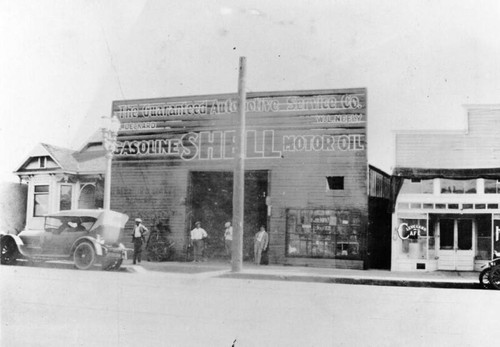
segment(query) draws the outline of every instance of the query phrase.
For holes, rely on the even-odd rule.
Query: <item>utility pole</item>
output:
[[[231,272],[240,272],[242,268],[243,256],[243,236],[244,214],[244,175],[245,171],[244,162],[246,150],[246,122],[245,118],[246,92],[245,88],[246,62],[246,57],[240,57],[239,75],[238,84],[238,95],[239,99],[238,106],[238,128],[236,132],[236,149],[235,164],[233,180],[233,234],[232,249]]]

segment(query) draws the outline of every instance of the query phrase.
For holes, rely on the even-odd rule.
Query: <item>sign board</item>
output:
[[[247,159],[270,158],[281,158],[285,153],[302,152],[327,152],[364,151],[366,139],[366,89],[346,89],[338,90],[256,93],[248,93],[245,107],[246,113]],[[187,161],[196,159],[203,160],[221,160],[234,158],[238,99],[236,94],[138,100],[113,101],[113,114],[122,122],[115,156],[124,158],[147,157],[160,158],[175,158]]]

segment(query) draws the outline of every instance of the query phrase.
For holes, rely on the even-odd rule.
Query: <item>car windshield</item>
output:
[[[83,216],[79,217],[75,217],[67,216],[63,217],[51,216],[45,218],[45,225],[44,229],[48,232],[54,232],[58,233],[65,232],[74,232],[78,231],[80,232],[89,231],[92,227],[96,221],[96,218]]]

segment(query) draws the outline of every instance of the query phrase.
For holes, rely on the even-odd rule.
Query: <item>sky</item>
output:
[[[322,89],[367,88],[368,100],[368,162],[390,174],[394,161],[393,133],[398,130],[454,130],[464,128],[465,104],[500,104],[500,2],[496,0],[320,0],[313,1],[289,0],[225,0],[150,1],[146,0],[67,1],[49,0],[0,0],[0,103],[1,107],[0,136],[0,182],[18,180],[13,173],[40,142],[78,150],[99,127],[102,116],[110,116],[112,100],[226,93],[237,93],[239,56],[245,56],[247,61],[247,92]]]

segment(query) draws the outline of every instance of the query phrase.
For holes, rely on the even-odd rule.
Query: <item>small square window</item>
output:
[[[416,265],[416,269],[419,270],[425,270],[426,268],[426,264],[424,263],[417,263]]]
[[[38,157],[38,160],[39,168],[46,168],[47,160],[48,157],[44,156],[45,157]]]
[[[344,188],[344,177],[342,176],[329,176],[327,177],[326,177],[329,191],[330,190],[343,190]]]
[[[36,185],[34,188],[35,193],[49,193],[49,185]]]
[[[409,209],[409,203],[398,203],[398,209]]]

